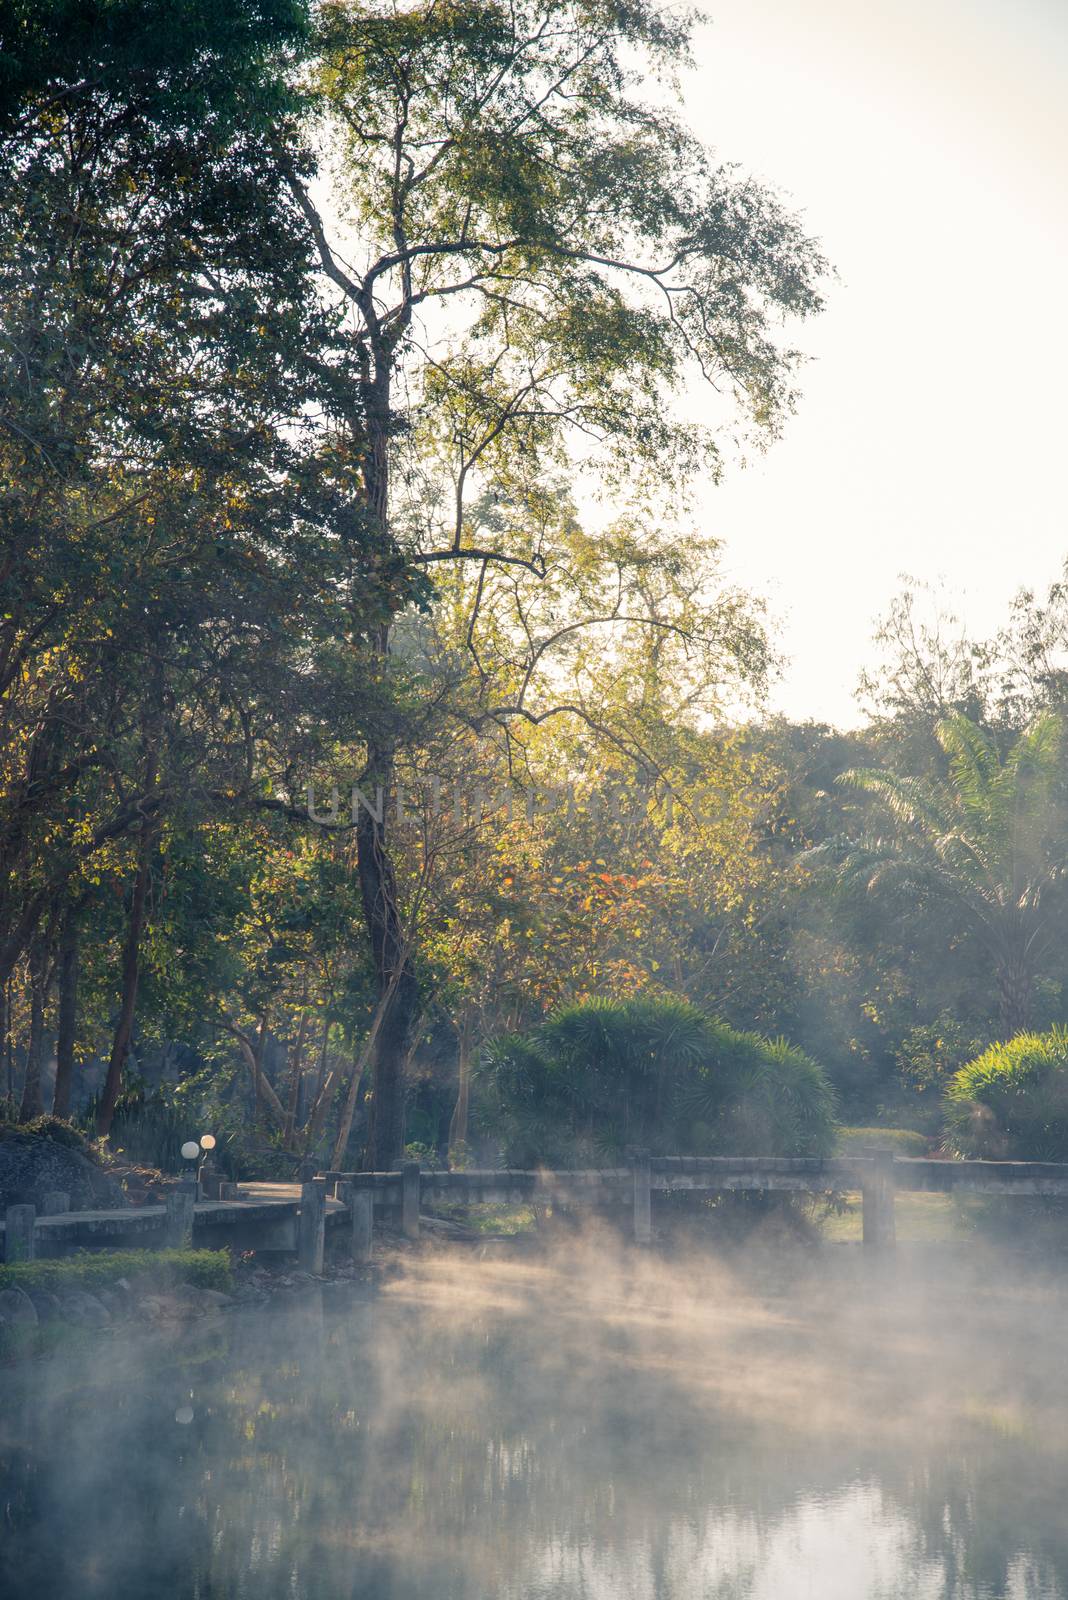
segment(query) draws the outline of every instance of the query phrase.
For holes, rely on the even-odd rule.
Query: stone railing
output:
[[[221,1185],[220,1199],[201,1199],[195,1182],[178,1184],[163,1206],[71,1212],[67,1195],[47,1195],[39,1213],[34,1206],[11,1206],[1,1227],[6,1262],[62,1254],[74,1248],[230,1245],[235,1248],[296,1253],[305,1270],[321,1272],[327,1230],[337,1232],[357,1261],[370,1258],[375,1220],[393,1222],[407,1238],[418,1237],[421,1208],[438,1205],[535,1204],[618,1214],[628,1212],[635,1242],[651,1242],[653,1195],[672,1192],[862,1192],[864,1245],[885,1251],[895,1243],[894,1194],[904,1190],[1068,1197],[1068,1164],[930,1160],[894,1157],[894,1152],[874,1149],[864,1154],[823,1159],[758,1157],[650,1157],[647,1152],[632,1150],[626,1167],[567,1171],[526,1170],[422,1171],[416,1162],[393,1171],[364,1173],[329,1171],[299,1185],[254,1185],[255,1196],[236,1185]]]

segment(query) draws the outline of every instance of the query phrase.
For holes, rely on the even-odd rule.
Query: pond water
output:
[[[341,1287],[149,1336],[120,1336],[77,1353],[0,1374],[0,1593],[7,1600],[636,1600],[949,1600],[956,1597],[1068,1598],[1068,1299],[1064,1278],[990,1257],[960,1263],[903,1259],[877,1270],[850,1249],[729,1266],[701,1255],[666,1263],[593,1238],[546,1261],[415,1256],[376,1293]]]

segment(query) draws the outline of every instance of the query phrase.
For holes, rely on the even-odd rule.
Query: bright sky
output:
[[[1068,346],[1068,0],[704,0],[713,20],[698,36],[698,68],[686,96],[689,121],[720,153],[789,194],[840,273],[825,315],[802,330],[804,346],[818,358],[803,374],[803,401],[782,442],[705,497],[710,530],[726,540],[728,572],[769,599],[791,661],[773,703],[789,714],[846,723],[858,720],[853,694],[860,667],[871,660],[870,632],[906,573],[945,587],[973,632],[993,631],[1018,587],[1050,583],[1068,554],[1065,484]]]

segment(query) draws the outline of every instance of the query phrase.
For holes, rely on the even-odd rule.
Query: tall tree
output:
[[[671,402],[693,375],[726,392],[760,435],[774,435],[792,401],[795,354],[778,335],[782,318],[816,312],[824,264],[815,246],[769,193],[718,165],[666,105],[676,71],[687,61],[689,20],[650,3],[609,0],[480,0],[464,5],[419,0],[402,6],[337,2],[321,8],[317,85],[324,122],[333,136],[340,218],[332,228],[293,162],[289,178],[328,280],[349,309],[358,379],[363,495],[382,542],[430,571],[443,562],[542,567],[536,541],[503,542],[471,510],[488,486],[506,493],[520,468],[528,477],[583,460],[610,478],[644,474],[661,505],[688,471],[721,467],[716,434],[676,412]],[[393,861],[382,821],[363,811],[358,831],[360,877],[380,996],[393,992],[374,1055],[370,1164],[390,1165],[403,1143],[403,1062],[416,1005],[415,976],[407,970]],[[431,518],[417,538],[394,521],[398,495],[434,450],[448,493],[447,514]],[[387,784],[397,752],[398,728],[387,719],[366,739],[366,771]],[[374,640],[375,677],[386,675],[392,614],[384,614]],[[639,97],[655,81],[657,98]]]
[[[902,905],[916,912],[918,896],[929,894],[955,907],[963,927],[985,950],[999,998],[1002,1024],[1010,1035],[1029,1026],[1035,981],[1050,953],[1062,939],[1068,914],[1068,840],[1065,829],[1062,757],[1063,723],[1058,715],[1046,712],[1018,736],[1003,757],[993,736],[961,714],[942,719],[936,734],[947,759],[946,777],[897,775],[876,769],[853,769],[838,781],[875,797],[892,826],[884,833],[873,832],[850,844],[835,843],[822,849],[838,855],[844,876],[871,892],[894,892]]]
[[[0,979],[9,974],[53,906],[169,812],[189,819],[222,808],[277,806],[277,774],[338,714],[359,723],[361,688],[352,672],[334,670],[336,638],[361,634],[380,609],[378,587],[406,588],[402,564],[375,569],[367,519],[349,486],[351,429],[357,404],[332,313],[320,306],[305,227],[268,134],[288,138],[300,108],[289,69],[308,32],[300,0],[178,0],[177,4],[122,0],[107,7],[56,2],[16,8],[0,71],[0,521],[5,604],[0,622]],[[129,1033],[137,949],[128,949],[119,1034]],[[153,724],[153,760],[144,761],[145,722]],[[148,865],[136,864],[134,906]]]
[[[71,1109],[75,1051],[77,1037],[80,918],[81,906],[72,903],[65,911],[60,933],[57,962],[58,1013],[57,1017],[56,1072],[52,1110],[54,1115],[61,1118],[69,1117]]]

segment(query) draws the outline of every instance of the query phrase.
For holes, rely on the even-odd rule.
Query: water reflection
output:
[[[374,1299],[342,1290],[267,1313],[242,1314],[0,1375],[0,1593],[12,1600],[186,1600],[651,1600],[958,1600],[1068,1598],[1066,1293],[1057,1279],[991,1259],[967,1267],[914,1263],[877,1275],[847,1252],[805,1264],[768,1260],[732,1270],[703,1259],[667,1265],[594,1239],[552,1263],[474,1262],[467,1257],[415,1260]]]

